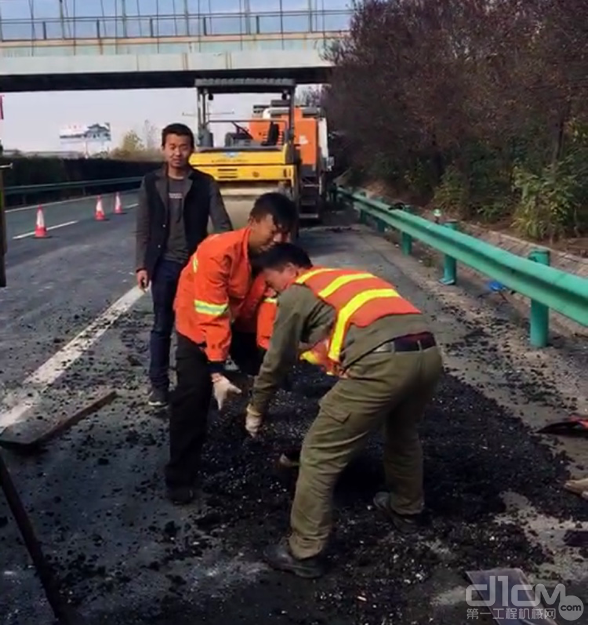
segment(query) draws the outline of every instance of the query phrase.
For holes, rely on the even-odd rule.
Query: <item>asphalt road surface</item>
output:
[[[102,199],[107,221],[99,222],[94,219],[96,198],[89,198],[44,206],[44,219],[48,229],[64,224],[69,225],[48,231],[49,238],[41,239],[23,235],[35,233],[36,207],[9,210],[6,215],[8,247],[6,259],[8,287],[0,293],[0,373],[3,384],[10,386],[17,384],[29,373],[38,367],[96,317],[111,302],[127,291],[134,282],[134,260],[132,249],[136,200],[136,194],[124,194],[121,199],[126,214],[114,216],[114,197],[106,196]]]
[[[14,402],[0,411],[0,424],[20,433],[48,425],[112,388],[118,395],[115,401],[49,443],[43,453],[27,457],[8,451],[2,452],[68,600],[79,609],[87,624],[260,625],[383,625],[492,623],[485,610],[467,612],[465,571],[498,567],[520,567],[533,582],[565,583],[567,593],[581,597],[585,612],[579,620],[565,620],[557,610],[557,623],[587,622],[587,503],[561,488],[568,476],[587,475],[586,440],[534,434],[534,430],[549,421],[587,410],[587,341],[554,337],[555,346],[538,352],[527,347],[525,328],[504,305],[476,298],[469,290],[438,285],[438,271],[402,255],[389,241],[361,227],[320,228],[303,233],[302,240],[318,264],[369,268],[397,284],[400,291],[428,314],[445,355],[446,375],[423,425],[429,524],[412,540],[399,536],[373,510],[370,500],[382,481],[379,438],[375,438],[344,475],[336,491],[337,524],[330,551],[330,572],[323,580],[305,581],[269,570],[260,559],[260,549],[286,532],[295,476],[278,472],[275,463],[281,450],[300,441],[330,381],[312,368],[296,369],[292,390],[280,392],[259,442],[247,440],[243,427],[244,398],[223,414],[211,411],[211,434],[204,461],[202,506],[175,508],[165,500],[161,475],[167,452],[166,415],[146,408],[147,344],[151,319],[149,298],[133,290],[133,210],[102,223],[94,222],[91,199],[46,215],[47,224],[77,220],[47,240],[19,239],[9,241],[8,288],[0,291],[0,374],[5,395]],[[0,495],[0,622],[6,625],[34,625],[51,622],[51,614],[10,513]],[[32,230],[22,212],[9,214],[13,236]],[[128,194],[123,205],[130,206],[137,200]]]

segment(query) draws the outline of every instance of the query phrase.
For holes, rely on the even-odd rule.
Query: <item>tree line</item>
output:
[[[127,131],[123,136],[118,146],[109,152],[109,158],[120,160],[139,161],[161,161],[161,151],[159,143],[159,137],[157,128],[152,124],[146,120],[139,132],[134,129]]]
[[[348,38],[336,44],[326,53],[335,66],[331,85],[321,93],[331,124],[343,142],[343,152],[356,176],[387,181],[395,190],[458,213],[461,218],[512,224],[525,237],[540,240],[587,236],[587,3],[577,0],[368,0],[355,7]]]

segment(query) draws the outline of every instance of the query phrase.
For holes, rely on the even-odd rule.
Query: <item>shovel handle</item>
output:
[[[48,601],[60,625],[79,625],[71,608],[65,602],[61,595],[55,578],[42,551],[41,545],[36,537],[33,527],[10,475],[7,467],[0,452],[0,485],[5,495],[9,507],[18,527],[43,587]]]

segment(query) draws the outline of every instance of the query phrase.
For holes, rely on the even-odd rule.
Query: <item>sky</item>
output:
[[[195,131],[196,120],[192,115],[196,112],[195,93],[192,89],[156,89],[150,90],[77,92],[21,93],[9,93],[4,95],[4,120],[0,122],[0,134],[5,150],[40,151],[79,150],[83,146],[72,143],[64,144],[59,139],[59,129],[70,125],[110,122],[113,139],[110,148],[116,147],[126,132],[134,130],[143,136],[146,120],[159,131],[168,123],[177,122],[185,123]],[[211,108],[213,115],[220,119],[249,118],[254,104],[267,102],[277,95],[245,94],[238,96],[216,96]],[[229,129],[226,124],[214,125],[215,142]],[[100,146],[90,146],[91,151]],[[219,115],[235,111],[229,115]]]
[[[35,151],[81,150],[81,146],[62,143],[59,138],[59,130],[66,126],[107,122],[111,124],[113,140],[110,147],[117,147],[126,131],[134,130],[142,135],[146,121],[159,130],[168,123],[179,121],[195,128],[195,92],[191,89],[148,90],[88,91],[36,93],[8,93],[4,95],[4,120],[0,122],[0,138],[6,150]],[[251,13],[278,10],[281,4],[284,11],[305,11],[311,7],[316,10],[342,9],[350,6],[350,0],[61,0],[61,11],[65,19],[98,18],[120,16],[124,14],[130,17],[136,16],[177,15],[188,9],[189,14],[230,13],[243,12],[248,5]],[[31,19],[38,23],[45,22],[47,32],[59,26],[60,0],[0,0],[0,32],[4,40],[31,38]],[[212,103],[213,114],[235,111],[223,117],[250,117],[253,104],[267,102],[272,96],[244,94],[243,96],[220,96]],[[227,126],[218,128],[217,136],[227,131]]]

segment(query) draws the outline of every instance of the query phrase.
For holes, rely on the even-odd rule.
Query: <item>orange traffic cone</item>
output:
[[[114,213],[117,214],[124,214],[120,197],[119,193],[117,191],[115,198],[115,204]]]
[[[45,225],[43,211],[41,206],[39,206],[37,212],[36,223],[35,227],[34,238],[48,238],[48,233],[47,229]]]
[[[95,216],[95,220],[99,221],[103,221],[107,219],[106,218],[103,208],[102,200],[101,196],[98,196],[96,205]]]

